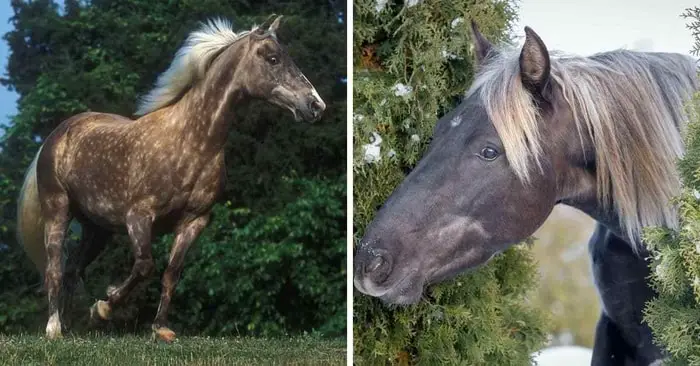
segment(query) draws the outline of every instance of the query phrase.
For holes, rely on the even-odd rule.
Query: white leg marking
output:
[[[47,338],[52,339],[60,338],[62,336],[61,331],[61,325],[58,311],[55,311],[50,317],[47,324],[46,330],[46,334]]]

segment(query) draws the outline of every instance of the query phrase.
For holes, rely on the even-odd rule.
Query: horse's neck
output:
[[[619,215],[612,202],[604,208],[597,197],[595,170],[595,164],[589,162],[587,163],[581,158],[569,163],[577,168],[568,170],[566,174],[559,178],[559,184],[561,187],[560,196],[557,202],[577,209],[583,212],[595,220],[602,225],[608,230],[620,237],[626,237],[620,224]]]
[[[580,210],[595,220],[617,236],[622,237],[626,236],[621,228],[618,213],[612,208],[602,208],[596,200],[580,200],[582,201],[570,202],[561,202],[563,203]]]
[[[246,96],[239,80],[236,76],[240,57],[230,57],[239,50],[226,50],[207,72],[205,78],[185,93],[178,103],[173,105],[170,113],[172,124],[182,141],[192,146],[198,147],[201,151],[220,152],[224,147],[233,118],[233,106],[245,102]]]
[[[640,253],[644,252],[644,247],[638,239],[631,243],[621,225],[619,215],[613,207],[602,208],[597,199],[580,199],[578,200],[563,200],[561,203],[575,208],[583,212],[593,219],[611,233],[616,235],[620,241],[626,242],[630,247],[639,249]]]
[[[585,158],[595,156],[595,150],[591,147],[588,149],[567,151],[569,169],[565,170],[557,179],[559,188],[557,202],[577,209],[583,212],[603,226],[612,233],[628,242],[627,235],[621,224],[620,216],[613,201],[604,206],[599,200],[597,194],[596,161]],[[586,141],[587,146],[591,146],[591,141]],[[639,239],[637,240],[629,245],[636,245]]]

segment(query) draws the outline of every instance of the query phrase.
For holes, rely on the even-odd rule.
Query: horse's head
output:
[[[526,133],[553,134],[569,129],[549,125],[572,126],[564,122],[573,118],[557,87],[550,81],[550,58],[544,43],[531,29],[526,28],[527,35],[525,43],[511,70],[504,70],[492,46],[473,25],[476,55],[480,70],[466,98],[460,105],[437,122],[431,144],[417,165],[387,200],[367,228],[363,238],[357,247],[354,263],[354,282],[357,289],[366,294],[379,297],[387,303],[408,304],[419,300],[426,285],[444,280],[484,263],[496,254],[527,238],[544,222],[558,200],[558,188],[567,181],[560,180],[555,171],[569,143],[574,146],[578,140],[563,140],[561,136],[533,139],[493,122],[500,116],[492,114],[506,108],[521,108],[524,103],[534,103],[538,108],[511,110],[509,114],[522,116],[522,123],[533,123]],[[568,141],[536,147],[540,150],[537,163],[530,164],[523,170],[522,162],[532,157],[511,155],[508,148],[516,144],[531,144],[540,141]],[[514,74],[514,78],[498,77],[497,71]],[[513,94],[521,100],[507,100]]]
[[[245,89],[251,97],[268,101],[292,112],[297,120],[316,121],[321,118],[326,106],[314,87],[299,69],[292,59],[278,42],[276,34],[282,16],[271,16],[265,23],[253,30],[248,38],[249,46],[247,54],[240,65],[246,72],[244,82]]]

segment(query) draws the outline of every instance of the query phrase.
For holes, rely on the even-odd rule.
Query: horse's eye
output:
[[[495,149],[487,146],[483,148],[480,152],[479,157],[480,157],[485,160],[489,161],[493,161],[494,160],[499,156],[499,152]]]
[[[273,56],[272,56],[268,58],[268,62],[273,65],[275,65],[279,62],[278,61],[277,57]]]

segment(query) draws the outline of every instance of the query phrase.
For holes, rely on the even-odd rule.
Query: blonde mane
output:
[[[557,56],[551,58],[551,75],[555,83],[561,87],[565,99],[573,113],[581,145],[585,136],[593,142],[595,150],[598,198],[604,207],[615,209],[619,216],[621,225],[631,243],[637,243],[642,228],[648,226],[677,227],[676,209],[668,202],[680,192],[680,183],[676,166],[677,160],[684,152],[682,133],[686,120],[685,103],[698,87],[696,63],[692,58],[678,54],[648,53],[619,50],[587,57]],[[533,166],[540,169],[544,142],[540,133],[540,115],[532,97],[523,86],[520,76],[519,51],[507,49],[494,54],[494,58],[480,70],[467,94],[479,95],[504,145],[506,156],[512,168],[521,181],[529,182]]]
[[[153,89],[139,101],[136,115],[144,115],[169,105],[198,80],[203,77],[215,56],[224,48],[249,34],[252,31],[245,31],[237,33],[233,31],[231,23],[225,19],[215,18],[203,24],[200,28],[189,35],[184,44],[177,52],[169,68],[162,74],[158,78]]]

